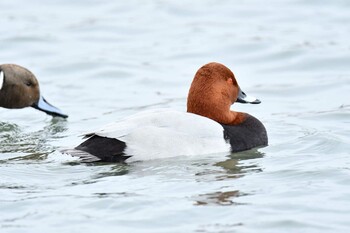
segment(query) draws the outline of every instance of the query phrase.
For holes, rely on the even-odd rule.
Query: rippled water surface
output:
[[[0,63],[15,63],[29,68],[40,80],[42,93],[51,102],[69,114],[68,120],[56,119],[30,108],[19,110],[0,109],[0,232],[227,232],[350,232],[350,33],[350,2],[345,0],[323,1],[310,0],[266,1],[251,0],[245,1],[162,1],[106,1],[102,0],[76,1],[11,0],[0,2]],[[232,155],[220,154],[187,158],[182,157],[125,164],[81,164],[58,152],[58,148],[74,146],[81,142],[80,134],[141,110],[168,107],[185,112],[187,91],[197,68],[211,61],[223,62],[234,71],[241,87],[247,92],[262,99],[261,105],[233,105],[233,109],[248,112],[261,120],[268,130],[270,146]]]

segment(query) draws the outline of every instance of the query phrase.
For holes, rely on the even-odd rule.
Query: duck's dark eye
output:
[[[29,87],[32,86],[32,83],[28,81],[28,82],[25,83],[25,85]]]

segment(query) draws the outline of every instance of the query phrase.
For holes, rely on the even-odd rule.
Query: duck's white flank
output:
[[[4,81],[4,72],[2,71],[0,71],[0,91],[2,89]]]
[[[125,153],[133,156],[127,160],[145,160],[178,156],[183,155],[195,155],[206,154],[230,151],[230,145],[225,142],[223,135],[223,127],[219,124],[211,119],[190,113],[162,109],[142,112],[120,121],[107,125],[103,128],[91,133],[104,137],[117,139],[125,142],[127,146]]]

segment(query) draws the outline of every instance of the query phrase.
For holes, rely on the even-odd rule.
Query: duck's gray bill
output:
[[[67,116],[69,115],[64,114],[61,110],[55,107],[49,103],[41,96],[40,95],[39,101],[31,106],[36,109],[37,109],[46,113],[49,115],[54,116],[65,118],[69,117]]]
[[[247,96],[239,87],[239,91],[238,96],[236,102],[241,103],[260,104],[262,102],[258,99],[252,96]]]

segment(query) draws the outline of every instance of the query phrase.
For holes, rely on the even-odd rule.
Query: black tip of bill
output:
[[[238,96],[236,102],[241,103],[259,104],[262,102],[258,99],[252,96],[247,96],[240,88],[239,91]]]
[[[55,107],[49,103],[41,96],[40,97],[38,102],[33,104],[32,107],[36,109],[44,112],[54,117],[59,117],[66,118],[69,116],[65,114],[61,111],[61,110]]]

